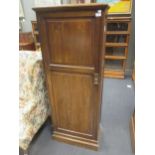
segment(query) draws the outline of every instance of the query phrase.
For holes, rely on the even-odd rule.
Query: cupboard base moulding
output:
[[[103,138],[103,128],[101,124],[100,123],[99,134],[98,140],[95,140],[81,137],[75,136],[74,136],[70,134],[63,133],[59,131],[54,131],[52,135],[52,139],[54,139],[58,141],[63,142],[74,145],[79,146],[86,148],[88,148],[96,151],[101,147],[99,147],[101,142],[104,140],[102,140]]]
[[[98,141],[93,140],[93,141],[89,139],[79,137],[75,136],[71,136],[71,135],[58,132],[54,132],[52,136],[52,138],[61,142],[63,142],[74,145],[85,147],[90,149],[95,150],[97,151],[99,147],[99,145]]]

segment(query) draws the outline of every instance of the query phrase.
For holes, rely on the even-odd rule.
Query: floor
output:
[[[101,147],[98,151],[94,151],[87,149],[74,146],[63,143],[61,143],[51,139],[51,137],[50,124],[48,123],[45,125],[34,139],[30,148],[29,155],[132,155],[132,151],[131,147],[129,127],[129,121],[131,114],[134,110],[134,85],[132,80],[128,78],[124,79],[126,80],[112,79],[105,79],[104,82],[103,101],[102,110],[101,123],[103,127],[103,142],[101,143]]]

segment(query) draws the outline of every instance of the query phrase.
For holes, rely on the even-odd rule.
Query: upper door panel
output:
[[[94,34],[95,32],[94,19],[90,18],[86,19],[80,19],[76,18],[72,19],[67,18],[65,19],[54,19],[46,20],[46,26],[47,24],[46,32],[48,39],[48,41],[49,61],[50,64],[56,64],[71,65],[90,66],[94,66],[94,58],[95,54],[94,45]]]

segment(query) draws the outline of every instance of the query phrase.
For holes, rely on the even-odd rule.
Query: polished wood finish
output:
[[[110,70],[106,70],[105,68],[104,73],[103,77],[104,75],[104,77],[113,78],[117,78],[124,79],[124,72],[117,70],[119,71]]]
[[[125,47],[129,45],[126,43],[106,43],[106,47]]]
[[[123,60],[127,58],[124,56],[116,56],[106,55],[105,58],[106,59],[119,60]]]
[[[106,21],[105,19],[108,6],[103,4],[81,4],[79,5],[69,5],[48,7],[34,8],[36,12],[42,51],[43,59],[46,75],[46,79],[52,112],[53,128],[53,132],[52,137],[57,140],[76,145],[82,146],[96,150],[98,149],[99,145],[98,137],[99,137],[100,110],[101,106],[102,84],[102,76],[103,60],[105,48],[105,37],[103,29]]]
[[[34,41],[32,35],[32,33],[30,32],[20,32],[19,35],[19,50],[29,50],[34,51],[35,50]]]
[[[129,34],[129,32],[125,31],[108,31],[106,32],[107,36],[108,34],[112,35],[113,33],[113,35],[122,34]]]

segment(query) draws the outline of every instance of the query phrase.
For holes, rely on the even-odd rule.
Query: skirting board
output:
[[[63,142],[74,145],[83,147],[91,149],[97,151],[99,148],[100,144],[102,140],[101,139],[103,138],[101,133],[103,133],[102,129],[103,131],[103,129],[101,125],[100,124],[99,135],[98,139],[97,141],[88,139],[86,138],[79,137],[68,134],[66,134],[56,131],[53,132],[52,137],[54,139],[58,141]]]
[[[129,127],[130,125],[130,132],[131,142],[133,154],[135,151],[135,126],[134,113],[131,117]]]

